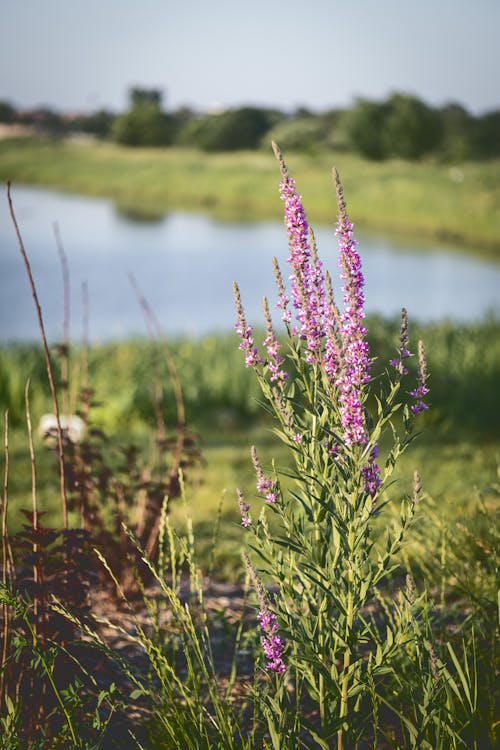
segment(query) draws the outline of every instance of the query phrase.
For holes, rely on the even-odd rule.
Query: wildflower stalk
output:
[[[4,420],[4,446],[5,454],[4,473],[3,494],[1,511],[2,555],[2,584],[5,589],[7,586],[7,573],[8,565],[7,552],[8,542],[7,521],[8,499],[9,461],[9,418],[8,411],[5,411]],[[1,659],[0,666],[0,711],[3,711],[4,705],[4,695],[5,679],[9,639],[10,614],[7,602],[3,601],[2,606],[3,638]]]
[[[31,418],[30,403],[29,396],[30,380],[28,379],[25,386],[25,409],[31,468],[31,484],[32,506],[32,527],[35,534],[38,530],[38,517],[37,496],[36,473],[36,466]],[[33,555],[33,580],[36,585],[39,580],[39,563],[37,558],[38,546],[34,540],[32,549]],[[33,600],[33,609],[35,617],[34,630],[36,635],[39,603],[38,597],[35,593]]]
[[[31,288],[36,310],[44,352],[47,372],[51,393],[54,411],[56,419],[60,485],[64,529],[68,529],[68,503],[65,476],[64,457],[63,434],[60,421],[60,413],[54,378],[51,358],[45,332],[41,308],[29,261],[14,210],[11,194],[11,185],[9,181],[7,184],[7,192],[9,208],[19,246],[20,251]]]
[[[367,655],[368,643],[378,642],[361,612],[375,592],[378,583],[391,572],[415,513],[416,500],[404,499],[395,531],[374,531],[373,519],[387,506],[385,491],[400,454],[407,448],[415,415],[406,404],[403,436],[393,418],[402,406],[401,368],[376,397],[368,398],[377,385],[373,380],[364,317],[364,283],[362,267],[338,172],[333,172],[338,208],[337,230],[343,308],[336,307],[330,277],[323,269],[302,203],[277,145],[273,144],[281,172],[280,189],[289,244],[290,288],[289,294],[278,266],[274,261],[280,311],[285,324],[287,343],[279,342],[273,331],[269,306],[265,300],[266,338],[260,351],[254,342],[252,329],[246,324],[241,297],[235,285],[237,327],[247,367],[252,367],[277,423],[276,433],[292,451],[294,468],[286,472],[288,488],[285,493],[277,471],[270,477],[260,464],[255,447],[251,450],[259,493],[264,497],[266,510],[277,515],[278,531],[271,534],[265,513],[250,525],[247,504],[240,496],[239,503],[243,523],[252,537],[252,548],[259,557],[262,570],[277,587],[272,609],[284,641],[279,657],[298,685],[297,702],[305,691],[316,706],[320,727],[302,720],[302,729],[326,748],[334,735],[341,750],[354,745],[360,735],[353,723],[354,705],[368,696],[386,652]],[[383,466],[378,455],[380,438],[389,427],[395,439]],[[417,391],[407,395],[420,401],[428,378],[422,353]],[[407,319],[403,315],[398,363],[408,356]],[[281,684],[278,678],[274,702],[269,703],[270,717],[279,703],[286,720],[287,704],[280,703]]]
[[[348,713],[349,670],[351,659],[351,651],[350,647],[351,639],[351,635],[354,619],[353,587],[354,583],[352,569],[348,569],[348,576],[347,604],[346,617],[346,624],[345,641],[346,647],[344,652],[342,680],[340,709],[339,714],[340,720],[344,720]],[[354,559],[354,530],[352,526],[349,530],[348,550],[350,559]],[[342,724],[338,733],[338,750],[344,750],[344,730]]]

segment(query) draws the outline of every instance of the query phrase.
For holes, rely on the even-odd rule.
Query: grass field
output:
[[[277,188],[278,171],[271,151],[207,154],[187,149],[129,149],[105,143],[82,144],[71,142],[17,140],[0,142],[0,178],[14,182],[62,189],[77,193],[111,198],[121,210],[135,215],[157,216],[174,209],[209,212],[221,218],[241,220],[276,218],[281,211]],[[332,182],[328,174],[334,163],[339,170],[357,227],[385,233],[398,233],[458,244],[473,252],[500,256],[500,171],[498,162],[474,162],[453,166],[432,161],[413,163],[393,160],[379,163],[363,160],[353,155],[327,153],[310,156],[289,153],[285,156],[303,194],[307,197],[307,208],[311,223],[334,222]]]

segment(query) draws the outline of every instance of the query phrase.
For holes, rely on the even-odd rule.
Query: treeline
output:
[[[7,102],[0,102],[0,122],[27,126],[54,136],[65,136],[77,133],[114,141],[127,146],[187,146],[209,151],[228,151],[260,148],[274,138],[284,149],[313,152],[325,149],[352,151],[370,159],[398,158],[416,160],[432,155],[443,160],[457,161],[500,157],[500,108],[476,117],[459,104],[453,102],[437,109],[411,95],[396,93],[382,102],[359,99],[348,109],[334,109],[318,114],[302,107],[290,115],[273,108],[241,107],[213,113],[198,113],[185,107],[169,113],[163,109],[161,91],[154,89],[133,88],[130,92],[129,110],[120,116],[104,109],[88,115],[60,114],[46,108],[20,112]]]

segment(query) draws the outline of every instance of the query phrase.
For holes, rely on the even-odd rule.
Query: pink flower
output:
[[[408,348],[408,331],[407,312],[405,308],[402,309],[401,324],[400,343],[398,351],[399,355],[397,359],[390,360],[390,364],[394,367],[400,375],[404,375],[408,374],[408,370],[404,364],[403,365],[404,360],[412,356]]]
[[[284,673],[286,669],[282,656],[284,645],[282,638],[277,634],[278,628],[276,615],[266,608],[262,608],[259,612],[257,616],[261,629],[264,634],[262,638],[262,643],[264,652],[267,659],[267,668],[280,674]]]
[[[380,473],[380,469],[375,460],[378,455],[378,448],[375,446],[372,451],[367,465],[362,468],[362,473],[365,483],[365,491],[374,499],[381,484]]]
[[[285,173],[280,184],[280,192],[285,205],[285,223],[289,239],[290,253],[288,260],[291,266],[292,297],[297,319],[300,324],[299,335],[305,339],[308,352],[307,358],[309,362],[319,361],[324,333],[323,318],[325,305],[324,296],[324,276],[321,262],[315,252],[311,252],[309,240],[309,227],[301,199],[295,189],[295,181]]]
[[[245,352],[245,363],[246,367],[251,367],[262,363],[262,359],[259,355],[258,350],[254,345],[253,334],[253,326],[247,325],[241,301],[238,285],[234,281],[233,289],[237,313],[237,322],[234,328],[241,338],[240,349]]]
[[[242,527],[246,528],[251,525],[252,522],[250,517],[248,514],[251,507],[248,503],[246,503],[242,493],[240,489],[237,489],[238,502],[240,513],[242,520]]]
[[[366,440],[364,409],[362,402],[362,388],[369,380],[370,365],[368,344],[365,338],[367,331],[362,322],[364,318],[364,280],[361,268],[361,262],[353,235],[353,226],[346,215],[345,206],[337,225],[337,233],[339,238],[341,277],[344,282],[343,290],[344,308],[341,318],[341,328],[340,333],[342,345],[340,374],[337,381],[340,391],[339,396],[342,426],[344,430],[344,440],[347,445],[364,444]]]
[[[430,392],[426,384],[428,375],[427,370],[427,365],[424,345],[422,341],[419,341],[418,347],[419,367],[419,374],[418,385],[416,389],[410,392],[411,396],[416,399],[417,403],[411,406],[411,410],[414,415],[428,409],[428,405],[422,399]]]
[[[270,504],[276,503],[278,499],[278,494],[276,482],[264,474],[255,446],[252,446],[251,451],[251,456],[257,477],[257,491],[265,496],[265,501]]]

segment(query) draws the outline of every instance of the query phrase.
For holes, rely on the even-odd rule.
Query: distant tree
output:
[[[487,113],[475,119],[473,130],[473,148],[474,154],[480,158],[495,158],[500,156],[500,110],[496,110]]]
[[[148,105],[142,105],[121,116],[117,117],[112,126],[112,137],[120,144],[131,146],[160,146],[169,145],[173,138],[173,128],[170,118],[155,107]]]
[[[183,133],[197,117],[196,113],[191,108],[184,106],[173,112],[171,116],[173,129],[173,140],[174,144],[179,142]]]
[[[110,137],[114,121],[116,116],[107,110],[102,109],[88,115],[82,115],[75,118],[70,122],[69,127],[71,131],[77,131],[89,134],[101,139],[105,139]]]
[[[440,149],[440,153],[444,159],[455,161],[461,161],[470,157],[473,151],[473,139],[474,119],[464,107],[457,103],[450,103],[440,109],[439,113],[442,135]]]
[[[321,122],[324,124],[327,135],[325,141],[325,146],[336,151],[348,151],[350,148],[350,142],[345,127],[345,110],[337,109],[332,109],[325,112],[320,115]]]
[[[174,124],[171,117],[161,110],[161,91],[154,89],[150,90],[137,88],[132,88],[129,94],[131,106],[128,112],[116,118],[113,123],[111,133],[114,140],[121,144],[131,146],[161,146],[168,145],[172,142],[174,135]]]
[[[271,140],[276,141],[283,150],[295,150],[310,153],[315,153],[322,150],[334,148],[338,150],[345,150],[346,146],[344,134],[341,127],[342,117],[340,111],[330,111],[330,112],[302,117],[293,116],[282,120],[275,125],[264,137],[261,145],[268,146]]]
[[[62,136],[67,129],[67,124],[62,115],[55,111],[46,107],[41,107],[30,110],[25,110],[16,114],[16,121],[20,123],[33,126],[39,130],[56,137]]]
[[[385,108],[386,115],[383,122],[383,137],[385,144],[384,152],[389,155],[412,160],[418,159],[427,153],[436,149],[440,144],[442,133],[441,122],[438,113],[416,97],[403,94],[395,93],[388,101]]]
[[[280,122],[265,135],[262,143],[265,147],[271,140],[276,141],[284,151],[296,150],[310,153],[315,152],[325,145],[326,134],[324,125],[316,117],[293,117]]]
[[[176,110],[172,115],[173,119],[179,127],[183,127],[194,118],[197,117],[195,113],[190,107],[184,106]]]
[[[302,119],[311,118],[315,117],[315,113],[310,109],[304,106],[298,106],[293,114],[293,119]]]
[[[0,123],[12,123],[15,119],[16,112],[13,106],[9,102],[5,101],[0,101]]]
[[[145,104],[153,105],[161,109],[163,94],[160,89],[147,89],[139,87],[132,87],[129,92],[129,96],[131,108]]]
[[[202,148],[201,143],[205,138],[208,131],[210,122],[213,116],[211,115],[195,115],[179,124],[175,140],[176,144],[183,146],[192,146]]]
[[[249,107],[244,107],[217,114],[207,115],[191,120],[179,135],[179,143],[186,145],[193,145],[207,151],[227,151],[257,148],[263,136],[282,115],[274,110]]]
[[[383,159],[387,154],[386,139],[384,135],[384,130],[387,113],[387,105],[363,99],[358,99],[352,108],[345,113],[343,126],[350,142],[355,151],[367,158],[375,160]]]

